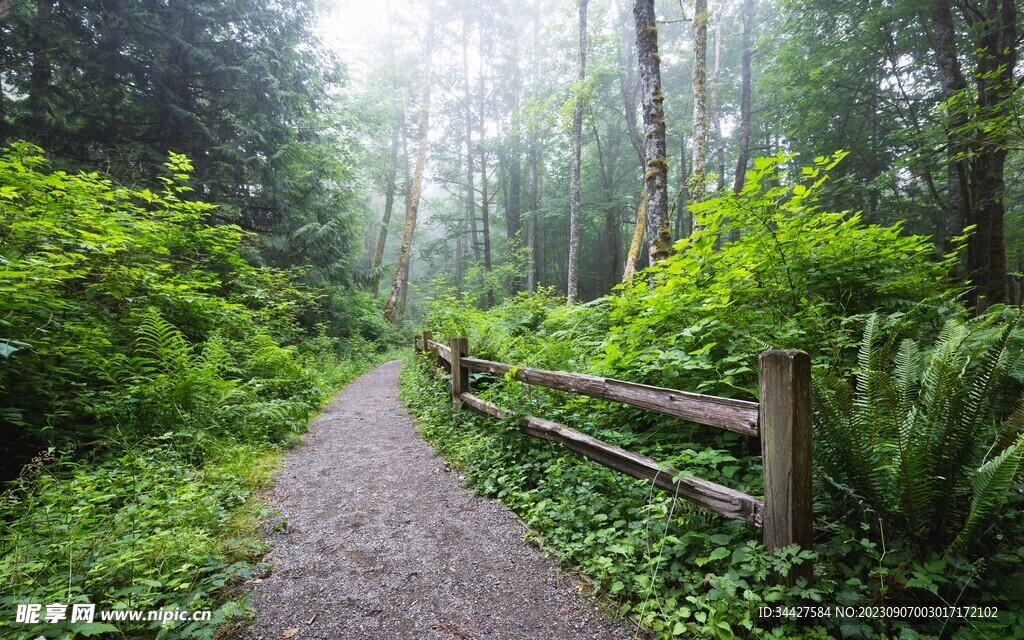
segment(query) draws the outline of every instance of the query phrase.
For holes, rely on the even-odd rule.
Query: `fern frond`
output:
[[[191,363],[192,354],[189,342],[179,330],[154,312],[150,312],[144,317],[137,330],[134,363],[137,372],[144,375],[169,374],[188,367]]]
[[[1015,443],[981,466],[974,475],[971,481],[972,497],[968,515],[964,525],[951,546],[951,550],[960,548],[969,541],[976,527],[1006,502],[1009,490],[1018,474],[1024,457],[1024,436],[1020,436]]]

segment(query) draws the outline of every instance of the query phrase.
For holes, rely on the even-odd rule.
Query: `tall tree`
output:
[[[431,94],[432,86],[432,59],[434,34],[433,7],[431,5],[425,38],[423,82],[417,156],[408,199],[403,238],[391,291],[385,310],[385,318],[393,324],[397,321],[397,305],[403,288],[406,284],[411,250],[421,194],[421,189],[428,144]]]
[[[716,151],[716,159],[717,188],[720,192],[725,186],[725,143],[721,125],[720,102],[720,92],[722,65],[722,30],[723,18],[729,2],[719,2],[715,14],[715,26],[714,31],[715,35],[714,58],[712,78],[712,91],[710,115],[715,137]]]
[[[483,256],[485,272],[489,274],[493,268],[492,248],[490,222],[490,206],[488,166],[489,149],[486,143],[487,111],[488,103],[486,85],[485,61],[489,56],[490,51],[484,51],[484,24],[481,20],[479,24],[480,52],[480,67],[478,77],[478,87],[479,111],[477,120],[478,128],[478,144],[480,159],[481,223]],[[493,287],[488,282],[486,294],[487,307],[493,306],[495,300]]]
[[[658,47],[658,32],[655,19],[654,0],[634,0],[633,10],[636,32],[636,41],[641,89],[641,102],[643,114],[646,170],[644,175],[646,228],[649,245],[650,261],[652,265],[669,256],[671,244],[668,209],[668,191],[667,187],[668,165],[666,157],[666,126],[663,107],[664,95],[661,85],[660,58]]]
[[[580,240],[580,173],[582,134],[582,126],[586,56],[586,21],[588,0],[579,0],[579,47],[577,84],[574,93],[573,130],[570,191],[570,223],[568,268],[567,301],[570,305],[575,304],[578,293],[578,271]]]
[[[743,188],[749,156],[751,128],[751,111],[752,89],[751,69],[752,55],[751,46],[755,7],[755,0],[743,0],[742,11],[743,18],[742,45],[740,120],[739,128],[740,134],[738,154],[733,191],[738,194]]]
[[[464,16],[462,28],[462,56],[464,73],[463,80],[465,123],[466,171],[467,190],[466,195],[466,203],[467,217],[471,235],[470,239],[473,250],[475,262],[481,262],[481,245],[478,232],[475,202],[473,129],[473,106],[470,82],[470,72],[468,52],[469,46],[469,26],[468,21]]]
[[[1004,227],[1005,212],[1005,167],[1009,149],[1009,133],[1015,110],[1013,99],[1024,79],[1014,78],[1018,56],[1018,25],[1019,11],[1016,0],[993,0],[966,3],[962,14],[967,25],[975,66],[973,73],[975,84],[973,95],[968,92],[956,46],[957,40],[954,19],[948,0],[937,0],[932,15],[935,56],[946,99],[950,206],[953,234],[961,232],[966,225],[975,227],[967,243],[966,270],[970,286],[969,299],[980,311],[1006,299],[1007,282]]]
[[[694,107],[693,122],[694,138],[693,142],[691,203],[698,203],[704,199],[706,192],[707,133],[708,125],[706,79],[708,15],[707,0],[696,0],[693,24],[694,46],[693,77],[693,97]],[[696,221],[693,228],[697,228]]]

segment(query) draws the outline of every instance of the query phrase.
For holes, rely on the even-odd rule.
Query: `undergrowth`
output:
[[[694,208],[701,229],[675,244],[676,253],[605,298],[572,307],[546,289],[486,309],[450,294],[435,299],[425,324],[439,341],[467,336],[470,355],[513,364],[584,373],[756,401],[758,353],[769,348],[800,348],[811,354],[815,379],[814,548],[766,555],[757,528],[702,511],[551,444],[522,436],[512,419],[497,424],[463,412],[453,417],[446,381],[424,357],[410,363],[402,373],[403,398],[422,422],[424,435],[465,471],[478,490],[511,506],[568,561],[578,566],[657,636],[908,639],[1024,637],[1024,502],[1022,392],[1024,388],[1024,339],[1019,310],[992,308],[985,316],[971,320],[958,300],[964,289],[948,276],[958,254],[938,257],[927,238],[905,234],[899,226],[866,225],[856,213],[822,211],[815,200],[818,190],[842,153],[789,174],[786,155],[758,159],[742,193],[721,195]],[[512,413],[542,416],[689,473],[758,497],[763,495],[758,441],[617,405],[471,373],[472,391]],[[994,617],[892,615],[885,607],[987,607]],[[772,587],[769,574],[805,560],[813,563],[813,581]],[[765,614],[774,607],[809,607],[798,617]]]
[[[227,637],[249,614],[242,587],[263,550],[253,532],[266,513],[258,492],[266,485],[284,448],[295,441],[327,399],[360,372],[395,355],[401,334],[385,327],[376,304],[358,292],[324,291],[307,284],[302,273],[254,266],[242,259],[243,245],[256,240],[234,225],[214,223],[214,206],[189,198],[189,160],[173,153],[156,191],[127,189],[97,174],[50,171],[41,149],[18,143],[0,152],[0,387],[0,471],[22,468],[19,478],[0,486],[0,637],[35,639],[99,636],[138,640]],[[100,611],[211,611],[210,621],[103,621]],[[18,606],[42,605],[39,622],[16,621]],[[92,623],[70,619],[74,604],[96,606]],[[21,468],[25,451],[38,455]],[[349,292],[350,306],[335,304]]]

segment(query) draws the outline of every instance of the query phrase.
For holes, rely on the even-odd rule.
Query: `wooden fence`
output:
[[[763,500],[704,479],[689,477],[644,455],[621,449],[565,426],[532,415],[519,418],[520,428],[528,435],[555,442],[606,467],[649,482],[673,495],[725,516],[747,522],[762,529],[765,546],[769,551],[794,543],[808,550],[812,543],[812,471],[811,372],[809,355],[797,350],[769,350],[759,356],[759,402],[730,399],[581,374],[535,369],[469,357],[467,338],[452,338],[448,346],[433,340],[429,330],[414,339],[417,353],[427,352],[450,372],[453,407],[457,412],[464,407],[499,420],[507,416],[506,412],[469,392],[469,370],[499,376],[513,372],[515,379],[524,383],[617,402],[704,425],[713,426],[760,439],[763,462],[764,494]],[[806,562],[792,569],[785,582],[791,583],[798,577],[810,578],[811,566]]]

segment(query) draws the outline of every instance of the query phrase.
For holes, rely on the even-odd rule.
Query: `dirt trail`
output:
[[[288,529],[272,535],[271,575],[258,584],[251,600],[259,612],[248,639],[297,638],[402,640],[607,639],[630,638],[630,634],[582,598],[572,577],[560,575],[549,559],[522,540],[523,526],[505,506],[475,496],[417,434],[413,422],[397,399],[398,361],[374,369],[350,384],[314,423],[302,443],[289,454],[270,495]]]

